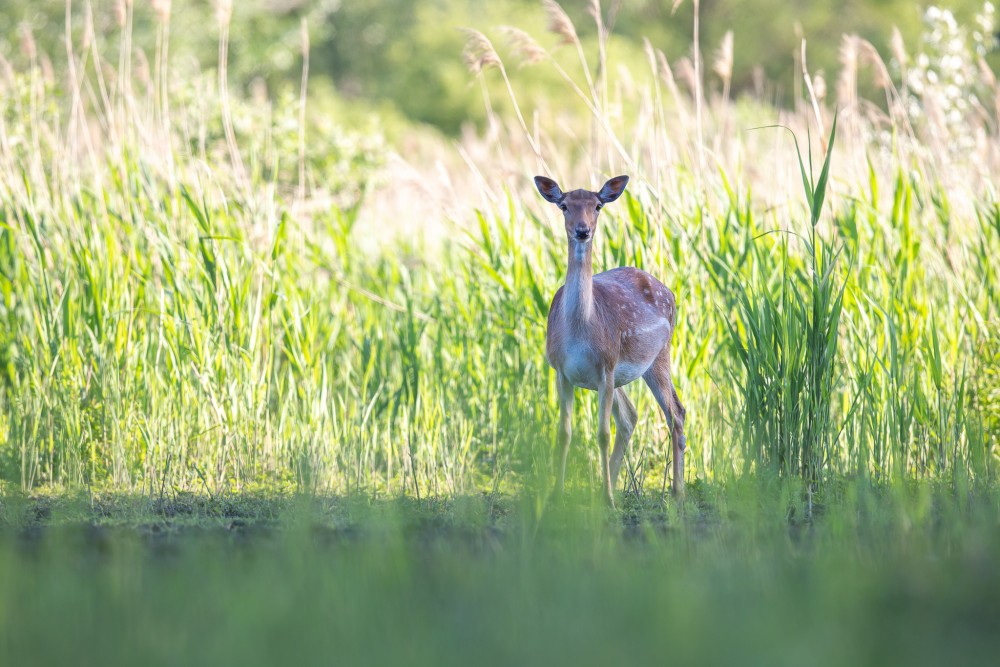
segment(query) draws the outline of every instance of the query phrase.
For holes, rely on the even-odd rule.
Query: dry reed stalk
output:
[[[125,27],[127,12],[127,6],[125,0],[115,0],[113,7],[113,11],[116,23],[121,28]]]
[[[995,135],[1000,133],[1000,89],[997,78],[982,56],[977,58],[977,67],[981,78],[991,95],[991,100],[993,107],[993,122]]]
[[[696,109],[696,128],[698,147],[699,168],[697,172],[699,178],[706,165],[704,147],[703,115],[702,106],[703,99],[702,86],[702,66],[700,48],[700,0],[693,0],[693,28],[692,67],[691,78],[693,82],[693,86]],[[676,12],[684,0],[674,0],[672,7],[672,13]]]
[[[232,0],[216,0],[215,7],[215,14],[220,28],[218,55],[219,68],[218,73],[218,82],[223,125],[227,146],[237,182],[248,201],[250,197],[250,185],[235,136],[229,97],[228,84],[228,68],[229,30],[232,13]]]
[[[501,26],[500,30],[506,34],[509,42],[516,52],[522,59],[522,64],[535,64],[541,59],[547,59],[552,66],[569,87],[584,103],[591,114],[607,135],[609,140],[617,153],[629,164],[628,153],[616,136],[607,120],[596,105],[594,99],[583,90],[579,86],[554,57],[525,32],[519,29],[508,26]],[[473,46],[473,54],[470,61],[470,57],[466,57],[466,61],[473,73],[476,61],[475,54],[481,47]],[[497,65],[502,65],[497,55]]]
[[[815,116],[815,119],[820,132],[821,141],[825,141],[826,134],[820,109],[819,104],[808,69],[806,55],[806,41],[804,38],[801,42],[800,56],[803,79],[810,98],[810,104]],[[823,147],[823,152],[826,153],[827,147],[824,142]]]
[[[100,104],[95,104],[103,109],[102,117],[109,123],[113,122],[113,106],[108,86],[104,65],[98,50],[98,40],[94,38],[95,32],[92,5],[88,2],[84,6],[84,36],[85,48],[89,47],[91,60],[94,64],[99,96],[98,100]]]
[[[908,113],[905,109],[905,96],[895,87],[887,65],[873,44],[866,40],[859,38],[858,45],[859,60],[861,64],[869,66],[873,69],[874,77],[874,83],[884,91],[891,124],[896,131],[909,139],[911,143],[916,144],[916,135]],[[907,57],[900,38],[897,43],[893,45],[894,55],[897,59],[901,58],[905,61]]]
[[[169,21],[171,10],[171,0],[151,0],[152,8],[159,22],[164,23]]]
[[[861,38],[859,42],[861,63],[872,67],[874,74],[874,82],[877,87],[886,91],[892,90],[894,88],[888,68],[875,47],[868,41]]]
[[[486,69],[501,66],[501,61],[490,40],[482,33],[473,29],[465,28],[461,30],[466,36],[466,42],[463,51],[463,57],[466,65],[471,73],[478,75]]]
[[[65,8],[64,25],[64,44],[67,60],[67,75],[71,98],[70,111],[67,127],[67,145],[74,148],[76,144],[77,125],[81,107],[81,102],[76,65],[76,58],[72,42],[71,19],[71,1],[67,0]]]
[[[890,43],[890,49],[900,68],[905,82],[905,71],[909,61],[909,58],[905,47],[905,43],[901,33],[897,27],[893,25]]]
[[[859,46],[860,38],[856,35],[845,34],[842,38],[839,53],[839,58],[841,69],[837,85],[837,94],[838,106],[845,109],[854,107],[857,103],[857,77],[859,61]]]
[[[820,103],[824,102],[827,95],[827,88],[825,76],[823,70],[818,70],[813,76],[813,87],[817,99]]]
[[[608,106],[607,45],[608,31],[604,23],[600,4],[600,0],[592,0],[588,5],[587,13],[594,19],[598,40],[598,57],[596,86],[600,94],[600,108],[607,114]],[[610,167],[612,163],[611,146],[608,147],[607,163]],[[592,131],[592,139],[596,142],[598,135],[597,131]],[[598,147],[595,142],[595,152]]]
[[[596,88],[580,41],[574,25],[560,5],[554,0],[541,0],[549,21],[548,29],[562,38],[562,43],[574,46],[583,71],[594,106],[599,104]]]
[[[653,76],[652,80],[653,84],[653,108],[654,124],[653,128],[654,136],[654,141],[650,147],[652,149],[658,148],[665,142],[666,118],[660,83],[659,65],[654,48],[648,38],[643,38],[643,45],[648,65]],[[653,173],[657,175],[656,188],[659,192],[661,184],[658,175],[663,171],[660,167],[662,160],[659,151],[651,150]]]
[[[126,134],[133,126],[130,122],[131,118],[132,84],[133,75],[132,68],[133,6],[132,0],[121,0],[115,4],[115,16],[120,29],[119,44],[119,62],[114,93],[115,115],[117,132],[113,138],[124,145],[128,138]]]
[[[221,25],[228,27],[231,21],[232,11],[233,7],[232,0],[215,0],[214,3],[216,21]]]
[[[656,50],[656,57],[659,73],[675,101],[677,107],[682,116],[682,121],[685,127],[689,126],[690,122],[686,105],[683,97],[675,79],[671,66],[662,50]]]
[[[720,79],[723,83],[723,102],[728,103],[730,95],[730,89],[734,60],[734,34],[732,30],[728,30],[725,34],[716,53],[712,67],[713,71]]]
[[[518,66],[533,65],[543,61],[548,57],[547,51],[536,42],[527,32],[512,26],[500,26],[499,30],[507,36],[507,40],[514,52],[521,60]]]
[[[548,169],[539,145],[528,128],[503,63],[489,39],[482,33],[474,29],[463,28],[467,38],[465,48],[463,52],[467,64],[472,72],[481,78],[483,70],[489,67],[496,67],[500,73],[522,131],[537,159],[540,167]],[[485,86],[484,81],[481,85]]]
[[[18,30],[19,36],[19,44],[22,55],[29,61],[35,61],[37,58],[37,45],[30,24],[26,23],[21,23]]]
[[[677,61],[675,66],[676,70],[675,77],[686,85],[692,99],[694,99],[698,91],[697,80],[697,76],[691,59],[687,57],[683,57]]]
[[[305,162],[305,141],[307,98],[310,52],[310,43],[307,19],[303,15],[300,25],[300,34],[301,50],[303,61],[300,89],[298,141],[298,150],[299,154],[297,200],[301,203],[305,198]]]
[[[171,137],[169,75],[169,64],[170,20],[172,5],[171,0],[152,0],[152,6],[157,19],[156,50],[154,78],[155,97],[154,106],[161,141],[163,145],[161,152],[165,157],[171,189],[175,189],[174,160]]]
[[[577,43],[578,39],[574,25],[560,5],[554,0],[541,0],[548,19],[548,30],[562,37],[563,43],[569,45]]]

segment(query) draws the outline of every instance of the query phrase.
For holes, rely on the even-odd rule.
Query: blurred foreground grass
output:
[[[886,493],[852,483],[808,521],[798,491],[785,485],[743,484],[724,488],[695,485],[685,505],[630,507],[622,520],[576,496],[538,521],[513,498],[492,504],[483,496],[465,496],[442,502],[238,497],[230,500],[185,497],[159,502],[139,497],[114,497],[4,502],[0,539],[0,661],[8,665],[89,664],[116,665],[315,664],[502,665],[520,664],[991,665],[1000,647],[998,498],[995,493],[961,497],[922,484]]]

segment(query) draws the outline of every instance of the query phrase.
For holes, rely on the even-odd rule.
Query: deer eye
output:
[[[562,211],[567,211],[568,209],[567,205],[565,204],[560,204],[559,207]]]
[[[600,211],[602,208],[602,204],[597,204],[595,209],[596,211]]]

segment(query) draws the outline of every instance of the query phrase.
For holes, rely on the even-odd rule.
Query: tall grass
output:
[[[800,475],[809,485],[817,482],[836,452],[831,451],[837,428],[831,404],[841,361],[837,353],[845,283],[837,284],[839,250],[830,247],[816,232],[825,199],[836,132],[835,115],[820,176],[813,180],[811,154],[809,173],[795,143],[809,215],[807,235],[791,230],[782,230],[802,243],[809,259],[801,266],[789,259],[789,238],[782,239],[779,294],[776,299],[766,283],[737,291],[739,302],[737,324],[729,324],[732,341],[742,367],[732,378],[742,400],[740,420],[745,472],[768,467],[772,473]]]
[[[0,450],[4,483],[29,490],[41,485],[106,487],[162,495],[192,489],[214,496],[263,484],[327,491],[427,497],[476,490],[544,489],[550,477],[556,389],[542,354],[547,303],[562,281],[565,262],[562,234],[531,193],[529,176],[542,167],[572,187],[594,185],[609,173],[630,172],[630,193],[607,212],[597,242],[597,266],[636,265],[658,275],[678,296],[679,323],[674,348],[676,384],[687,407],[690,480],[731,480],[743,474],[791,473],[817,485],[846,474],[877,480],[920,478],[963,484],[988,483],[996,475],[995,375],[979,350],[994,341],[999,304],[992,259],[1000,249],[997,203],[980,166],[999,156],[996,118],[964,118],[983,144],[980,154],[930,153],[922,137],[944,130],[886,83],[888,112],[860,99],[842,100],[835,150],[830,110],[817,98],[802,112],[776,110],[760,100],[713,95],[701,69],[687,92],[680,70],[649,46],[650,71],[615,75],[605,47],[592,64],[570,23],[555,24],[577,48],[572,59],[545,51],[541,61],[557,68],[577,111],[544,122],[559,98],[517,105],[518,119],[492,118],[493,136],[468,138],[445,159],[469,204],[440,247],[427,248],[406,233],[371,253],[360,250],[362,212],[378,194],[364,137],[306,134],[300,99],[254,106],[225,90],[226,25],[222,25],[218,76],[179,77],[161,51],[158,81],[144,95],[126,19],[115,56],[77,48],[84,27],[68,21],[68,75],[49,79],[34,56],[4,79],[0,123]],[[644,395],[625,484],[658,479],[667,436]],[[796,151],[776,130],[747,130],[776,121],[805,136],[829,137],[822,174],[803,204]],[[571,480],[595,489],[594,401],[577,401],[579,434],[571,454]],[[484,80],[505,58],[477,36],[473,61]],[[504,88],[517,104],[517,75],[504,68]],[[332,166],[306,146],[339,155]]]

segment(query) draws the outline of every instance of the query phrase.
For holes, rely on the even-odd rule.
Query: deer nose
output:
[[[588,239],[590,235],[591,231],[588,227],[577,227],[574,232],[577,240],[583,241]]]

